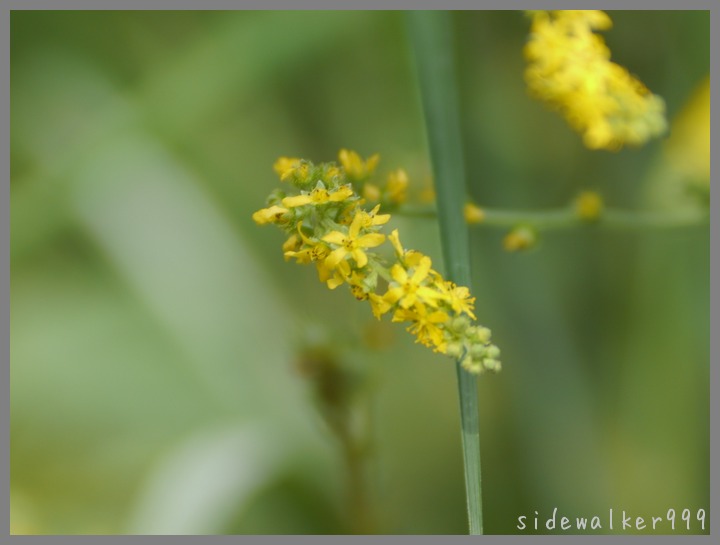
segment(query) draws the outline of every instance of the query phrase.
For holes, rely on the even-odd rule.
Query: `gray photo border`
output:
[[[10,36],[10,10],[149,9],[275,10],[366,9],[384,10],[427,9],[475,10],[480,9],[527,9],[529,2],[493,0],[480,2],[469,0],[369,0],[341,3],[336,0],[210,0],[203,2],[192,0],[63,0],[10,0],[0,4],[0,25],[2,40],[0,62],[0,72],[4,81],[0,89],[0,164],[2,168],[0,179],[0,353],[0,481],[2,488],[0,495],[0,544],[39,544],[96,545],[163,543],[259,544],[295,543],[311,545],[334,544],[387,543],[396,544],[437,543],[439,536],[120,536],[9,536],[10,510],[9,500],[10,478],[10,364],[9,360],[10,332]],[[643,9],[644,5],[654,9],[710,10],[711,14],[711,50],[720,51],[720,4],[713,0],[692,0],[681,3],[659,0],[652,2],[607,1],[593,4],[585,0],[573,2],[550,0],[543,8]],[[569,535],[517,536],[443,536],[441,541],[455,544],[535,542],[549,545],[557,543],[624,543],[628,536]],[[711,338],[711,378],[710,421],[711,460],[718,458],[719,433],[717,416],[719,412],[717,362],[719,358],[718,336],[714,334]],[[716,331],[720,320],[720,291],[716,279],[720,266],[720,228],[716,217],[711,219],[711,288],[711,331]],[[709,513],[711,534],[700,536],[632,536],[647,543],[675,543],[686,540],[695,543],[713,543],[719,523],[717,509]],[[712,111],[713,136],[717,137],[720,114],[718,107],[720,79],[719,56],[715,55],[711,60],[711,100],[716,106]],[[713,169],[710,211],[716,216],[720,206],[717,169]],[[716,463],[711,469],[710,505],[718,505],[718,469]],[[711,149],[714,163],[720,153],[720,138],[712,138]]]

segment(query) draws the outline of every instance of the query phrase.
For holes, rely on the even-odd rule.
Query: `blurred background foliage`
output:
[[[418,345],[396,324],[374,322],[369,308],[318,283],[314,269],[283,262],[278,231],[255,226],[250,217],[278,182],[270,167],[280,154],[332,161],[341,147],[381,154],[380,173],[402,165],[409,172],[415,197],[431,183],[418,94],[401,12],[14,11],[11,15],[11,265],[11,525],[15,533],[342,533],[356,530],[346,509],[346,478],[341,450],[306,366],[307,345],[319,347],[356,378],[349,410],[363,412],[372,449],[364,474],[375,533],[465,533],[466,523],[454,365]],[[503,253],[500,231],[476,229],[472,232],[473,280],[479,320],[492,328],[505,365],[500,375],[480,377],[486,533],[515,533],[518,515],[549,514],[556,505],[566,516],[601,514],[614,507],[644,516],[709,506],[709,235],[706,227],[643,232],[578,230],[549,233],[534,252]],[[654,202],[663,142],[617,153],[587,151],[562,119],[525,95],[522,50],[529,23],[519,12],[455,12],[456,38],[470,196],[482,205],[510,208],[561,207],[582,189],[596,189],[610,204],[631,208]],[[665,99],[671,120],[709,72],[709,13],[696,11],[610,12],[616,26],[605,36],[615,58]],[[407,245],[441,258],[435,221],[393,218]]]

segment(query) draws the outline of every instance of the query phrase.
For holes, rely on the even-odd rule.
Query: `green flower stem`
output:
[[[407,18],[416,64],[436,187],[438,217],[447,277],[458,284],[471,287],[468,226],[464,222],[463,209],[466,193],[458,99],[453,61],[450,13],[444,11],[410,11]],[[470,535],[478,535],[483,533],[479,431],[478,397],[476,378],[462,369],[456,361],[461,418],[461,431],[464,460],[466,491]]]
[[[708,211],[700,209],[690,209],[674,211],[637,211],[609,208],[604,209],[598,219],[591,222],[579,218],[572,207],[535,211],[507,210],[482,208],[485,218],[479,223],[472,224],[471,227],[486,227],[511,228],[518,225],[529,225],[540,231],[568,229],[584,226],[594,226],[612,229],[652,229],[677,228],[708,225],[709,219]],[[402,205],[397,209],[396,214],[411,217],[435,218],[439,215],[434,205]]]
[[[378,262],[377,260],[373,260],[372,264],[371,269],[377,271],[378,275],[389,283],[392,281],[392,278],[389,270]]]
[[[375,527],[372,520],[368,498],[365,474],[367,462],[367,449],[363,441],[353,435],[350,428],[352,427],[349,422],[343,422],[343,426],[335,431],[340,442],[347,473],[347,484],[348,510],[350,514],[351,529],[354,534],[375,534]]]

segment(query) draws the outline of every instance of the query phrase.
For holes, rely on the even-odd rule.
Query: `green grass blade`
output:
[[[470,265],[468,229],[463,217],[463,207],[466,196],[460,120],[453,56],[451,22],[450,13],[442,11],[414,11],[407,14],[411,40],[414,50],[434,176],[438,215],[443,253],[448,278],[460,285],[470,286]],[[458,389],[460,401],[462,439],[469,524],[469,534],[476,535],[483,534],[478,399],[476,378],[463,370],[457,362]]]

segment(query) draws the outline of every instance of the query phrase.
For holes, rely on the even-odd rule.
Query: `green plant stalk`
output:
[[[348,511],[350,515],[351,529],[354,534],[374,534],[374,527],[370,511],[370,504],[368,500],[366,481],[365,477],[367,457],[367,448],[361,439],[353,435],[348,417],[346,414],[340,425],[335,427],[334,431],[340,442],[347,473],[347,481]]]
[[[540,231],[569,229],[585,226],[594,226],[612,229],[640,230],[645,229],[669,229],[707,225],[709,221],[709,213],[699,208],[670,211],[630,210],[606,208],[597,220],[590,222],[580,218],[572,207],[543,210],[514,210],[481,208],[485,216],[481,222],[472,224],[474,228],[487,226],[487,227],[510,228],[520,224],[529,225]],[[395,212],[400,215],[411,217],[435,218],[439,215],[434,205],[403,205]]]
[[[447,278],[458,284],[470,287],[470,263],[468,230],[463,214],[466,191],[458,99],[454,67],[450,13],[445,11],[409,11],[407,15],[410,36],[415,55],[416,66],[434,175],[439,225]],[[478,397],[476,378],[462,369],[456,361],[461,420],[461,429],[469,526],[470,535],[483,534]]]

